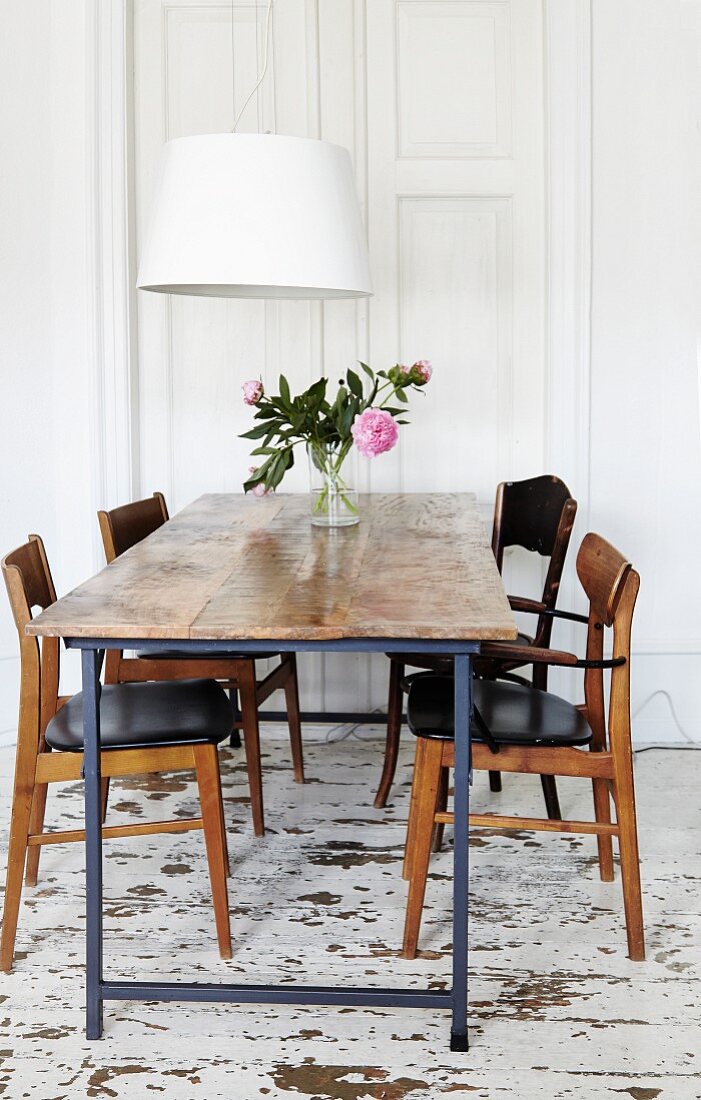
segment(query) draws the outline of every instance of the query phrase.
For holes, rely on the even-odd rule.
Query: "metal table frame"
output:
[[[103,1029],[103,1005],[106,1000],[169,1001],[438,1008],[452,1009],[450,1050],[468,1051],[467,1007],[468,923],[468,832],[472,655],[479,652],[479,642],[441,640],[357,638],[318,641],[236,640],[236,651],[254,656],[259,652],[393,652],[420,651],[429,654],[447,654],[455,657],[455,793],[452,988],[446,989],[341,988],[309,985],[277,985],[106,981],[103,977],[102,832],[100,784],[100,674],[105,649],[137,649],[143,653],[163,649],[164,641],[185,653],[231,651],[232,640],[176,639],[106,639],[96,638],[65,638],[66,647],[81,649],[82,667],[84,742],[86,879],[86,1035],[89,1040],[100,1039]]]

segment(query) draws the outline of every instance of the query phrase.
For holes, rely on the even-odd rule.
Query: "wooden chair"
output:
[[[525,646],[546,647],[550,645],[553,618],[562,574],[577,509],[577,505],[564,482],[551,474],[521,481],[501,483],[497,488],[492,535],[492,549],[501,573],[505,548],[518,545],[549,559],[541,600],[535,601],[509,596],[513,610],[538,614],[535,636],[520,634],[513,644],[521,649]],[[385,807],[396,769],[402,718],[404,677],[407,666],[447,673],[452,672],[452,658],[430,656],[415,653],[391,654],[385,753],[382,776],[374,804],[378,808]],[[508,663],[495,660],[478,659],[474,664],[476,676],[489,679],[499,678],[504,672],[513,677],[513,669],[526,662]],[[560,815],[555,779],[543,774],[541,780],[549,817],[557,820]],[[533,685],[543,689],[547,688],[547,667],[533,666]],[[490,788],[494,791],[502,790],[500,772],[490,771]]]
[[[234,707],[237,692],[240,699],[240,721],[236,713],[233,727],[243,729],[254,833],[261,837],[265,831],[262,786],[258,708],[278,688],[285,692],[295,782],[304,783],[304,770],[295,654],[261,653],[260,658],[280,657],[280,664],[261,681],[256,681],[255,660],[248,655],[233,653],[185,654],[171,648],[157,653],[137,653],[135,657],[125,658],[122,651],[112,650],[106,653],[105,682],[110,684],[205,677],[217,680],[230,690]],[[107,511],[99,511],[98,516],[106,558],[109,563],[167,522],[169,515],[163,494],[157,491],[153,496]]]
[[[48,783],[80,781],[83,761],[82,696],[59,697],[59,638],[45,638],[40,648],[38,639],[25,633],[34,606],[44,609],[57,599],[42,540],[31,534],[28,542],[3,558],[2,568],[20,641],[21,671],[19,723],[0,952],[0,970],[11,971],[25,864],[27,885],[36,885],[41,845],[84,840],[84,829],[44,832],[44,819]],[[228,861],[216,744],[230,734],[232,717],[228,698],[213,680],[200,679],[176,684],[140,684],[105,687],[101,693],[101,765],[103,780],[103,810],[106,785],[112,776],[194,769],[199,789],[201,817],[103,827],[103,838],[169,833],[200,829],[204,831],[220,955],[230,959],[231,947],[227,887]]]
[[[621,554],[596,534],[586,535],[577,558],[577,573],[590,602],[587,641],[585,661],[568,652],[530,647],[520,656],[536,663],[584,669],[584,704],[578,707],[542,689],[501,681],[475,680],[472,732],[472,768],[489,771],[497,759],[501,771],[586,777],[592,781],[595,821],[540,819],[470,814],[470,823],[476,826],[596,834],[601,880],[614,880],[612,837],[618,837],[629,954],[634,961],[645,956],[630,724],[630,648],[632,617],[639,587],[639,576]],[[434,826],[452,822],[453,814],[438,808],[442,776],[454,765],[453,682],[449,676],[427,672],[417,675],[411,683],[408,700],[408,723],[418,739],[404,869],[410,883],[403,946],[404,958],[415,958]],[[613,658],[603,659],[605,627],[613,629]],[[501,643],[489,643],[484,650],[499,659],[507,648]],[[605,704],[604,669],[611,669],[608,717]],[[616,808],[616,822],[612,824],[610,797]]]

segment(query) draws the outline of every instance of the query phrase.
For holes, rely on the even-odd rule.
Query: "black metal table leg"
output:
[[[104,642],[101,638],[66,638],[67,647],[82,649],[86,858],[86,1038],[101,1038],[103,1027],[103,1004],[105,1000],[213,1001],[222,1003],[343,1005],[381,1007],[452,1008],[451,1049],[458,1052],[468,1050],[467,1007],[467,985],[468,819],[470,760],[471,654],[479,651],[478,643],[431,639],[419,646],[427,651],[455,655],[455,798],[453,980],[452,989],[358,988],[306,985],[241,985],[236,983],[148,982],[104,981],[102,967],[102,844],[100,781],[100,674]],[[352,638],[323,641],[276,640],[273,647],[279,651],[404,652],[417,640]],[[196,654],[203,649],[227,651],[224,640],[176,639],[178,649]],[[162,646],[162,640],[109,639],[114,648],[140,648],[148,652]],[[271,640],[258,639],[241,642],[241,650],[251,654],[271,648]]]
[[[471,660],[468,654],[455,655],[454,681],[455,685],[454,719],[455,741],[454,796],[454,870],[452,1020],[450,1046],[451,1051],[467,1051],[469,1046],[467,1022],[468,908],[468,835],[471,695]]]
[[[85,805],[86,903],[86,1036],[89,1040],[101,1038],[103,1026],[102,974],[102,826],[100,768],[100,726],[99,709],[101,653],[95,649],[83,649],[82,656],[84,756],[83,761]]]

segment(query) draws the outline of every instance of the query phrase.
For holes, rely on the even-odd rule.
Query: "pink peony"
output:
[[[356,418],[351,429],[354,442],[360,453],[366,457],[371,458],[392,449],[397,442],[398,434],[398,427],[390,413],[381,409],[368,408]]]
[[[264,391],[263,383],[259,380],[251,380],[243,383],[241,387],[243,391],[243,399],[245,404],[250,405],[254,405],[262,398]]]
[[[419,360],[414,363],[412,369],[416,376],[418,384],[425,384],[429,382],[432,376],[433,370],[430,362],[426,360]]]
[[[259,498],[267,495],[271,490],[266,489],[265,484],[261,482],[252,487],[250,491],[252,495]],[[250,474],[255,474],[257,471],[257,467],[252,466],[248,468]]]

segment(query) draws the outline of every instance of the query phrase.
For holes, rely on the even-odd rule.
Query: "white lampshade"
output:
[[[175,139],[165,145],[148,235],[138,272],[138,288],[167,293],[220,297],[321,299],[362,297],[372,294],[366,243],[348,151],[339,146],[316,140],[261,134],[216,134]]]

